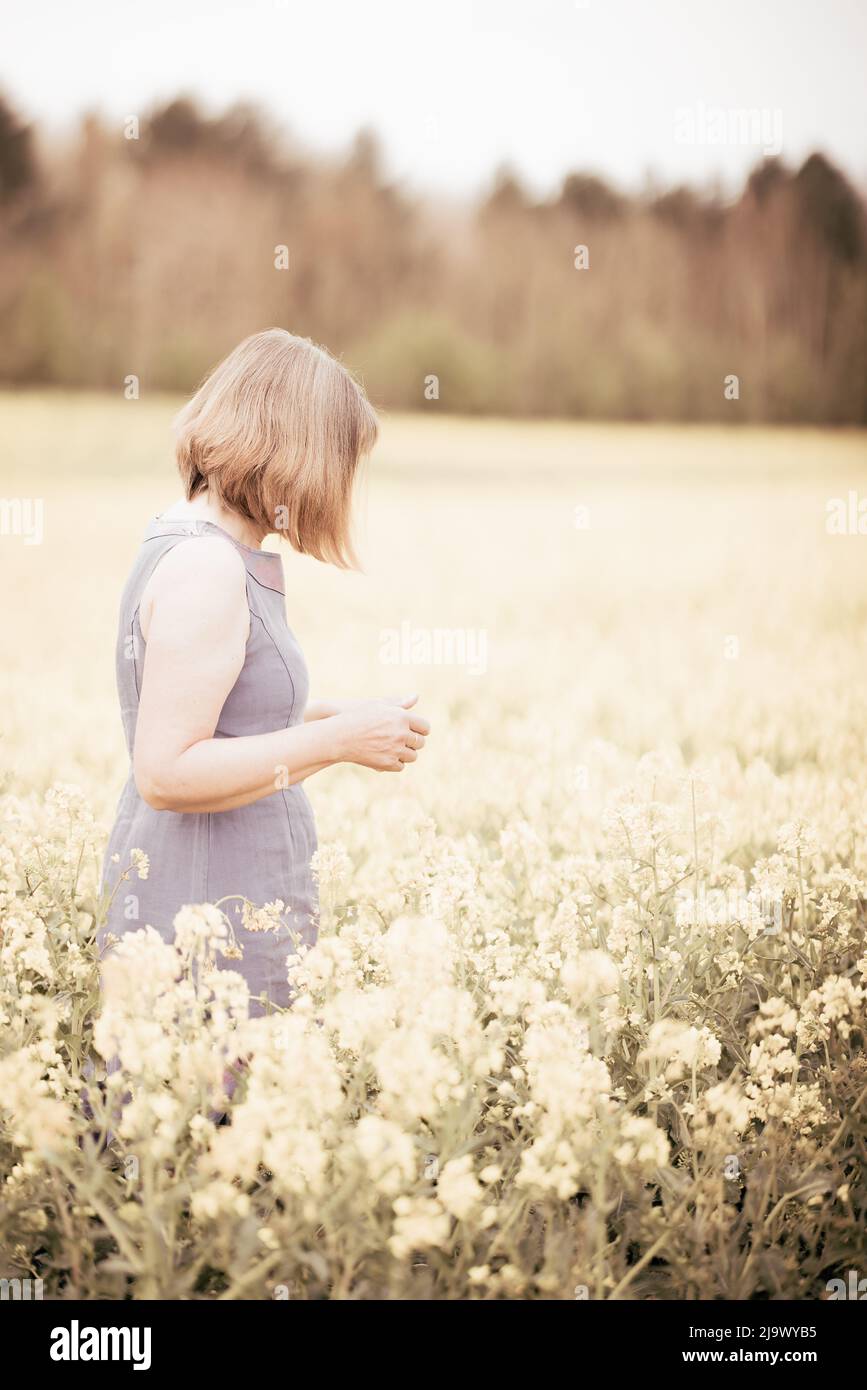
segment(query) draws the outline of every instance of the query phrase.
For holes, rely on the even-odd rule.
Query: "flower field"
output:
[[[42,1278],[46,1297],[202,1299],[826,1299],[828,1281],[865,1268],[867,1069],[863,1047],[867,975],[866,536],[827,530],[828,502],[867,492],[867,449],[858,433],[504,423],[397,417],[388,422],[359,497],[364,575],[342,575],[286,553],[288,619],[306,651],[314,697],[417,691],[434,728],[420,761],[397,778],[340,766],[307,783],[319,825],[320,943],[290,966],[297,997],[289,1013],[248,1021],[245,982],[231,967],[245,934],[213,906],[192,904],[179,915],[172,947],[143,925],[111,955],[102,1003],[94,953],[100,856],[126,766],[113,683],[115,609],[127,568],[147,519],[176,496],[166,434],[174,402],[30,394],[0,398],[5,496],[42,499],[45,532],[38,546],[12,531],[0,537],[0,573],[8,609],[0,697],[4,776],[0,812],[0,1276]],[[127,895],[152,866],[139,857],[122,886]]]

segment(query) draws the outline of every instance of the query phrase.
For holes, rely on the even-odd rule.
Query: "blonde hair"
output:
[[[371,450],[377,438],[377,417],[359,384],[336,359],[310,341],[278,328],[248,336],[214,369],[175,419],[176,457],[188,501],[206,488],[226,506],[269,532],[281,533],[296,550],[346,569],[358,565],[351,539],[352,488],[360,459]]]

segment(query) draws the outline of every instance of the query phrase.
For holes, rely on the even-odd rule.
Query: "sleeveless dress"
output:
[[[311,806],[301,783],[277,791],[244,807],[210,813],[182,813],[153,809],[138,795],[131,766],[118,806],[103,865],[103,890],[115,894],[97,942],[104,953],[107,938],[152,925],[166,941],[173,938],[173,917],[183,906],[232,898],[220,907],[227,914],[244,957],[240,960],[218,958],[222,967],[240,971],[249,985],[252,1015],[268,1009],[261,997],[284,1008],[291,1001],[286,966],[297,939],[313,945],[319,908],[310,862],[317,843]],[[202,535],[220,536],[236,547],[245,564],[250,626],[244,665],[221,710],[214,737],[227,738],[270,732],[302,722],[310,684],[301,649],[287,624],[282,559],[278,553],[248,548],[211,521],[156,518],[148,529],[121,598],[116,659],[117,686],[128,751],[132,760],[145,651],[139,620],[141,593],[160,560],[177,544]],[[241,897],[259,906],[279,900],[285,904],[276,930],[254,931],[243,926]],[[147,878],[141,881],[135,871],[121,883],[118,876],[130,866],[132,850],[145,851],[150,862]]]

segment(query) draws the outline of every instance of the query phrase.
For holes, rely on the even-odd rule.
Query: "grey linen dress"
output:
[[[232,897],[221,906],[231,922],[244,958],[220,963],[243,974],[255,1001],[262,997],[284,1008],[290,1000],[286,965],[298,939],[311,945],[316,938],[317,898],[310,863],[317,841],[311,806],[301,784],[275,792],[245,807],[211,813],[181,813],[153,809],[138,795],[131,766],[106,851],[102,889],[114,895],[97,943],[104,951],[108,933],[118,937],[149,924],[171,941],[174,916],[182,906]],[[140,595],[159,561],[172,547],[195,536],[218,535],[236,547],[246,567],[250,626],[244,665],[222,708],[214,737],[227,738],[269,732],[302,723],[309,687],[307,668],[300,647],[287,624],[282,559],[278,553],[246,547],[212,522],[158,517],[149,527],[126,584],[121,600],[115,672],[127,745],[132,760],[145,651],[139,620]],[[280,899],[284,905],[277,930],[252,931],[243,926],[240,896],[259,906]],[[130,865],[133,848],[146,852],[151,865],[144,881],[134,871],[124,883],[117,880]],[[250,1013],[259,1014],[268,1004],[255,1002]]]

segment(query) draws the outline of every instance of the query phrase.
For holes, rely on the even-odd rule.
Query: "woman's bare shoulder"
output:
[[[139,621],[144,637],[155,607],[195,619],[197,623],[207,623],[209,619],[217,623],[239,611],[242,605],[246,606],[246,570],[243,559],[230,541],[219,536],[202,535],[183,540],[171,548],[161,559],[142,592]]]

